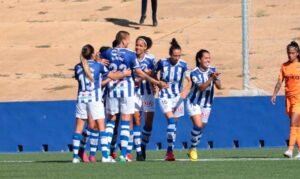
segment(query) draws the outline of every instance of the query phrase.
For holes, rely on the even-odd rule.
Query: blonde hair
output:
[[[82,49],[82,51],[80,57],[81,64],[83,68],[84,72],[89,80],[92,82],[94,82],[94,79],[91,71],[88,64],[87,59],[87,58],[89,59],[91,58],[93,53],[94,53],[94,49],[91,45],[87,44],[89,45],[85,45]]]

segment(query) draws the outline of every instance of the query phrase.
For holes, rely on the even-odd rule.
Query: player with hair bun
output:
[[[156,66],[156,73],[160,73],[160,80],[165,82],[169,84],[169,88],[161,89],[159,93],[159,102],[161,109],[165,115],[167,119],[167,138],[168,144],[167,151],[165,159],[167,161],[175,161],[175,157],[173,153],[174,144],[176,137],[177,124],[179,117],[184,116],[184,101],[189,91],[191,85],[188,70],[188,66],[186,62],[181,59],[181,48],[176,39],[174,37],[171,42],[171,45],[169,49],[169,53],[170,57],[159,60]],[[183,83],[185,79],[187,82],[186,86],[183,89]]]

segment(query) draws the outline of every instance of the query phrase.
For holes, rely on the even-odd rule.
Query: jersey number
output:
[[[94,83],[89,80],[82,72],[78,77],[80,83],[82,88],[82,91],[87,91],[85,90],[91,91],[95,89],[95,87]],[[91,68],[92,76],[94,76],[93,73],[94,70]]]

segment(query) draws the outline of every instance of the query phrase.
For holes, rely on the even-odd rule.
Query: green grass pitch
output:
[[[163,161],[165,151],[149,151],[147,157],[148,161],[144,162],[118,163],[87,163],[71,164],[72,153],[28,153],[0,154],[0,178],[109,178],[111,179],[120,178],[126,179],[137,178],[216,178],[221,179],[228,178],[232,179],[237,178],[296,178],[300,175],[300,160],[290,159],[285,159],[282,154],[286,149],[243,149],[221,150],[198,150],[199,161],[193,162],[187,160],[187,150],[179,150],[175,151],[175,155],[178,160],[174,162],[169,162]],[[97,153],[98,160],[100,160],[100,154]]]

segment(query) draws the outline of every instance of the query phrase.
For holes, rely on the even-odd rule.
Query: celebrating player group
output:
[[[152,131],[155,109],[155,96],[158,96],[159,105],[167,120],[167,129],[166,133],[168,145],[165,160],[168,161],[175,161],[173,150],[176,137],[177,123],[180,117],[184,115],[184,99],[186,99],[186,107],[193,124],[191,131],[191,145],[188,154],[190,160],[198,160],[196,148],[199,143],[202,136],[203,130],[208,121],[213,101],[214,91],[214,87],[221,89],[220,73],[215,68],[210,65],[211,59],[210,52],[206,50],[202,49],[196,53],[195,62],[196,67],[190,71],[186,62],[181,59],[181,48],[176,39],[172,39],[168,57],[155,61],[155,57],[149,51],[152,45],[151,38],[144,36],[139,36],[135,41],[135,52],[128,49],[130,39],[130,34],[125,31],[119,31],[116,35],[111,47],[101,47],[99,52],[95,52],[93,46],[88,44],[83,46],[80,57],[80,62],[75,67],[75,77],[78,82],[78,91],[76,109],[76,124],[73,136],[73,163],[86,162],[96,162],[96,152],[99,145],[102,153],[102,162],[128,162],[132,161],[131,151],[134,147],[136,151],[136,161],[146,161],[146,147],[150,139]],[[119,158],[116,153],[117,130],[120,125],[119,139],[121,144]],[[90,145],[89,157],[85,152],[85,148],[88,141]],[[144,126],[141,126],[142,116],[144,116]]]

